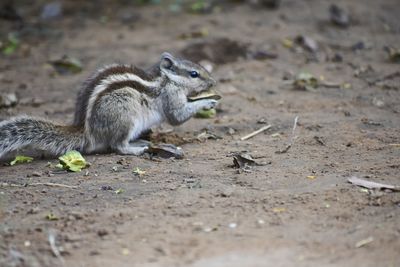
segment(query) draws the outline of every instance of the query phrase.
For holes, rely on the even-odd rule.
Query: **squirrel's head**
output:
[[[191,95],[205,91],[216,84],[216,81],[212,78],[210,73],[204,68],[198,64],[192,62],[187,60],[175,58],[170,54],[165,52],[161,55],[160,68],[162,73],[167,76],[169,80],[177,85],[178,87],[185,88],[186,92],[186,95]]]

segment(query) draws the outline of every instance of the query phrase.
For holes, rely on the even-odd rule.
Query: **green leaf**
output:
[[[52,213],[51,212],[47,214],[45,218],[48,220],[52,221],[57,220],[58,220],[58,217]]]
[[[63,169],[68,170],[74,172],[78,172],[80,171],[84,168],[88,166],[88,164],[86,161],[78,151],[73,150],[68,152],[59,158],[60,163]]]
[[[311,74],[306,72],[302,72],[298,74],[294,83],[295,88],[302,90],[309,90],[311,91],[315,89],[319,86],[319,80]]]
[[[389,58],[389,60],[395,63],[400,63],[400,50],[399,48],[387,47],[386,50],[388,54]]]
[[[198,111],[195,116],[195,117],[200,118],[212,118],[216,116],[216,110],[214,109],[204,109],[199,111]]]
[[[61,74],[75,74],[81,72],[83,68],[81,63],[78,59],[67,56],[64,56],[60,59],[54,60],[50,62],[58,73]]]
[[[143,170],[138,167],[136,167],[133,171],[134,174],[140,176],[144,175],[145,173],[146,175],[146,171]]]
[[[14,160],[10,162],[11,167],[12,166],[19,163],[28,163],[33,161],[33,159],[34,158],[25,156],[17,155]]]
[[[212,6],[212,4],[207,1],[203,0],[198,0],[196,1],[190,5],[190,11],[194,13],[200,13],[205,12],[211,8]]]
[[[125,191],[124,190],[120,188],[116,190],[115,193],[117,194],[121,194]]]
[[[19,41],[14,34],[9,34],[7,41],[6,41],[4,46],[2,50],[3,54],[5,55],[9,55],[13,54],[18,47],[19,45]]]

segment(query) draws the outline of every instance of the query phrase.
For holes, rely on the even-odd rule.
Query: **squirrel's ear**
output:
[[[161,59],[160,66],[162,69],[170,69],[174,64],[174,57],[170,54],[166,52],[165,52],[161,55]]]

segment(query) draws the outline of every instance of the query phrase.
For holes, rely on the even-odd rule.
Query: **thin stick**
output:
[[[35,186],[40,186],[44,185],[45,186],[62,187],[74,189],[76,189],[79,187],[77,186],[72,186],[63,184],[53,183],[47,182],[49,183],[42,183],[20,184],[4,183],[0,184],[1,187],[5,187],[7,186],[14,187],[18,187]]]
[[[247,135],[240,138],[241,141],[243,141],[251,138],[267,130],[272,127],[271,125],[267,125]]]
[[[290,140],[287,146],[282,150],[276,151],[276,153],[280,154],[288,152],[288,151],[292,146],[294,142],[295,136],[295,131],[297,127],[298,120],[298,116],[296,116],[294,120],[294,124],[293,126]]]
[[[73,189],[77,189],[79,187],[77,186],[73,186],[64,184],[54,183],[46,182],[48,183],[35,183],[27,184],[33,186],[38,186],[42,185],[46,186],[61,187],[69,188]]]

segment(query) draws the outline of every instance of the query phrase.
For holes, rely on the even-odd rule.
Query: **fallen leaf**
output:
[[[400,186],[396,186],[392,185],[379,183],[362,179],[354,176],[349,178],[348,177],[348,182],[349,182],[355,185],[363,187],[369,189],[388,189],[394,191],[400,191]]]
[[[293,41],[287,38],[283,39],[282,40],[282,45],[285,47],[290,49],[291,47],[292,49],[294,44]]]
[[[274,214],[275,213],[279,213],[287,211],[286,210],[286,208],[282,207],[276,207],[274,208],[273,209]]]
[[[238,153],[233,155],[233,163],[235,168],[239,168],[242,169],[247,167],[250,166],[260,165],[253,159],[251,155],[243,153]]]
[[[181,159],[184,157],[184,153],[181,147],[173,145],[174,144],[164,144],[160,143],[162,144],[156,144],[158,145],[152,144],[150,145],[148,150],[146,151],[150,153],[150,154],[154,154],[159,157],[166,158],[172,158]]]
[[[140,176],[144,175],[145,173],[146,175],[146,171],[142,170],[138,167],[136,167],[133,171],[134,174]]]
[[[19,46],[20,43],[18,38],[13,34],[9,34],[7,39],[4,45],[2,45],[2,51],[4,55],[10,55],[14,53]]]
[[[82,64],[78,59],[74,58],[64,55],[61,59],[53,60],[49,62],[55,69],[59,74],[74,74],[78,73],[82,71]]]
[[[343,89],[351,89],[352,85],[349,83],[343,83],[343,85],[342,83],[340,87]]]
[[[399,48],[389,47],[385,47],[385,51],[388,53],[388,57],[390,61],[396,63],[400,63],[400,50]]]
[[[374,241],[374,238],[371,236],[367,238],[359,241],[355,244],[355,247],[358,248],[362,247]]]
[[[317,178],[317,177],[313,175],[309,175],[308,177],[307,175],[307,178],[313,180]]]
[[[62,169],[67,170],[74,172],[78,172],[89,165],[86,161],[78,151],[72,150],[63,155],[64,156],[59,157],[60,165]]]
[[[48,220],[52,221],[60,219],[57,217],[57,216],[50,212],[50,213],[47,214],[45,218]]]
[[[14,160],[10,162],[11,167],[12,166],[16,164],[23,163],[29,163],[33,161],[33,159],[34,158],[25,156],[17,155]]]
[[[293,83],[293,84],[296,89],[313,91],[314,90],[319,86],[319,80],[311,74],[307,72],[302,72],[300,73],[299,73]]]
[[[115,189],[115,194],[121,194],[125,191],[121,188],[120,188],[116,190]]]

